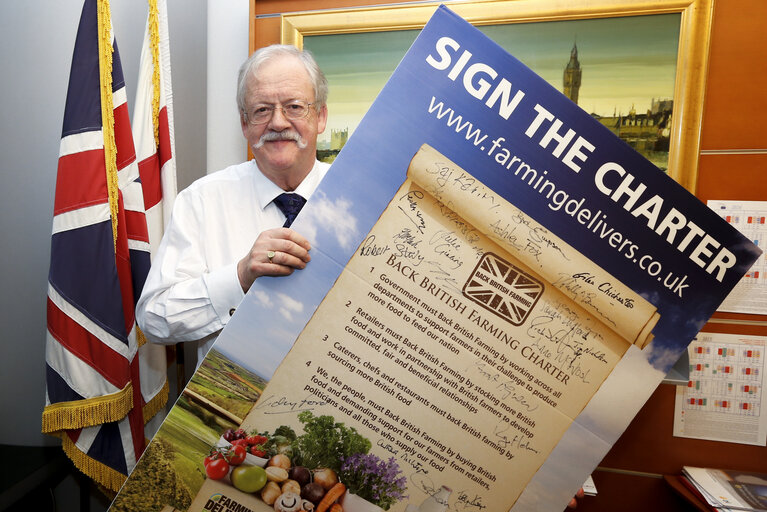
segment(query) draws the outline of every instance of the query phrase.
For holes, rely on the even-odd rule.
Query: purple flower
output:
[[[372,454],[366,454],[358,453],[343,459],[339,476],[341,480],[347,487],[348,491],[376,504],[386,511],[395,503],[407,496],[403,493],[406,489],[406,477],[401,476],[401,471],[393,456],[387,462]]]

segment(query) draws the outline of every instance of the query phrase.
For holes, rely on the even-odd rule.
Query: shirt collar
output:
[[[259,205],[262,210],[266,208],[277,196],[285,192],[260,172],[254,159],[252,162],[255,168],[254,177],[256,198]],[[318,167],[319,161],[315,160],[313,168],[297,188],[293,191],[308,200],[315,188],[319,177]]]

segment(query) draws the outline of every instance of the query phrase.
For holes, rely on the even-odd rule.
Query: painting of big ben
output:
[[[661,169],[667,171],[670,128],[673,121],[674,90],[680,19],[679,14],[659,14],[646,16],[588,19],[481,26],[482,31]],[[330,86],[328,128],[318,142],[320,157],[331,160],[343,146],[419,32],[414,30],[356,34],[338,34],[304,37],[304,47],[312,51],[328,78]]]

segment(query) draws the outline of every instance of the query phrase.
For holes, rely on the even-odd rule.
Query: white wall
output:
[[[237,74],[240,66],[248,56],[249,4],[248,0],[208,0],[208,54],[207,58],[208,78],[207,162],[209,173],[233,164],[239,163],[247,158],[247,146],[241,131],[235,97]]]
[[[3,250],[0,268],[0,409],[3,413],[0,429],[0,443],[23,445],[54,444],[56,440],[40,433],[45,385],[45,311],[53,203],[61,128],[73,46],[83,0],[25,0],[0,3],[0,107],[2,128],[0,142],[0,234]],[[207,97],[209,85],[207,78],[207,40],[217,34],[207,32],[207,0],[168,0],[179,188],[183,187],[206,172]],[[140,52],[146,18],[146,2],[138,0],[111,0],[112,18],[127,85],[129,106],[132,111]],[[235,76],[211,81],[211,89],[233,98]],[[247,51],[247,0],[237,0],[236,5],[245,4],[245,17],[239,22],[244,28],[244,41],[228,40]],[[224,88],[219,82],[228,82],[233,85]]]

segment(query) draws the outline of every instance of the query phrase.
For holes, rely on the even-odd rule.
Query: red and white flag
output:
[[[177,193],[171,76],[166,0],[151,0],[141,57],[135,108],[133,116],[133,132],[142,186],[151,247],[154,252],[170,219],[173,203]]]
[[[135,106],[133,116],[133,132],[150,245],[152,255],[156,252],[166,226],[169,221],[174,199],[177,194],[169,38],[168,33],[167,9],[165,0],[149,0],[149,9],[141,55]],[[166,383],[167,369],[165,346],[143,343],[139,350],[141,361],[141,383],[144,402],[157,403],[157,396],[167,395]],[[153,434],[160,425],[156,420],[149,426],[147,434]]]

